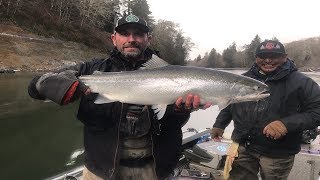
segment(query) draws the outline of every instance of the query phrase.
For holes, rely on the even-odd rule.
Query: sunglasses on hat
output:
[[[255,56],[261,59],[276,59],[280,58],[284,56],[284,54],[274,53],[260,53],[262,54],[258,54]]]

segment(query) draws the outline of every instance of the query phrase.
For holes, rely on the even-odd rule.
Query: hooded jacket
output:
[[[316,82],[302,73],[298,72],[296,67],[292,60],[287,59],[287,61],[273,72],[267,75],[261,74],[258,66],[255,63],[250,70],[242,75],[244,75],[266,83],[270,89],[270,96],[256,102],[244,102],[230,105],[219,113],[213,127],[224,129],[233,119],[234,123],[234,129],[232,135],[232,140],[246,146],[248,150],[256,152],[269,157],[284,157],[298,153],[301,149],[300,146],[302,131],[308,129],[312,129],[320,125],[320,89]],[[266,125],[275,120],[280,120],[286,126],[288,133],[280,139],[275,140],[267,137],[263,134],[263,130]]]
[[[117,102],[102,104],[94,104],[97,94],[92,93],[82,97],[79,107],[77,117],[84,125],[84,137],[85,159],[85,165],[90,171],[104,179],[109,179],[113,178],[120,159],[119,154],[121,146],[119,144],[123,137],[119,130],[120,126],[120,122],[124,120],[128,109],[128,104]],[[177,112],[173,110],[173,105],[169,105],[163,118],[157,119],[150,107],[139,116],[146,118],[151,122],[151,127],[150,131],[152,138],[152,153],[155,163],[157,176],[162,179],[170,174],[176,165],[181,155],[182,133],[181,128],[190,117],[190,112]],[[96,59],[63,70],[72,70],[76,71],[77,76],[91,74],[95,71],[112,72],[125,71],[129,71],[138,69],[140,64],[134,65],[123,57],[120,52],[114,49],[109,59]],[[31,97],[38,99],[46,99],[36,88],[36,83],[40,76],[33,78],[29,86],[29,93]],[[71,83],[67,80],[63,81],[60,77],[58,86],[66,86],[69,87]],[[147,49],[145,54],[146,60],[150,59],[154,51]],[[50,91],[53,89],[50,85],[50,89],[43,88],[43,91]],[[68,89],[64,87],[60,87],[57,89]],[[63,99],[54,97],[53,99]]]

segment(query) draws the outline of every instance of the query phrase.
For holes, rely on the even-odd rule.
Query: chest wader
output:
[[[152,142],[150,130],[151,126],[148,110],[147,106],[130,105],[128,108],[128,111],[126,115],[126,120],[121,123],[120,127],[120,131],[123,136],[123,142],[120,142],[122,151],[120,153],[120,163],[118,171],[116,175],[116,179],[131,180],[150,180],[157,179],[156,176],[153,157],[152,152]]]

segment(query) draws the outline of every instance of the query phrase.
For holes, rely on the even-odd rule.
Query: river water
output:
[[[30,98],[27,92],[27,87],[29,82],[33,76],[32,74],[22,74],[16,73],[14,74],[0,74],[0,89],[1,93],[0,100],[0,140],[1,144],[0,153],[1,165],[0,169],[1,179],[12,180],[17,180],[28,179],[32,180],[43,179],[75,166],[81,162],[81,156],[75,159],[71,159],[72,154],[82,150],[82,125],[77,121],[75,117],[77,105],[67,106],[62,108],[52,103],[46,103],[41,101],[37,101]]]
[[[71,169],[81,164],[83,160],[82,153],[82,124],[76,120],[77,103],[67,106],[61,107],[51,102],[44,102],[35,100],[30,98],[27,92],[27,87],[34,74],[18,73],[13,74],[0,74],[0,89],[1,93],[0,100],[0,143],[1,141],[0,155],[1,165],[0,169],[1,179],[16,180],[26,179],[37,180],[48,178],[66,170]],[[201,130],[212,127],[212,126],[219,111],[216,105],[206,110],[200,110],[192,113],[189,121],[183,128],[183,130],[190,128]],[[320,83],[320,73],[308,73],[309,76],[313,78]],[[232,123],[227,128],[224,135],[226,138],[230,137],[232,130]],[[244,71],[231,71],[238,74]]]

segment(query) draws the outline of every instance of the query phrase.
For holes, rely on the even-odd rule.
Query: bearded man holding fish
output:
[[[244,75],[266,83],[270,89],[270,96],[255,102],[244,102],[230,105],[219,113],[213,126],[211,135],[214,140],[220,140],[228,124],[233,120],[234,124],[234,128],[231,139],[233,140],[225,165],[224,173],[225,179],[236,180],[259,180],[258,172],[263,180],[286,180],[293,166],[295,155],[299,152],[301,148],[300,144],[303,130],[313,129],[320,125],[320,89],[318,85],[315,81],[298,71],[293,61],[287,57],[284,45],[278,41],[266,40],[258,45],[256,52],[256,61],[249,71],[245,72]]]
[[[84,130],[85,166],[83,172],[83,180],[116,179],[137,179],[141,180],[164,179],[170,176],[180,157],[182,138],[182,134],[181,127],[188,121],[191,112],[200,108],[200,98],[197,94],[188,93],[183,96],[176,97],[176,101],[166,106],[164,112],[160,118],[156,115],[161,111],[157,111],[148,105],[123,103],[118,101],[98,102],[97,97],[99,94],[92,92],[93,90],[80,81],[78,77],[82,75],[91,75],[94,71],[109,72],[132,71],[141,68],[142,64],[158,53],[148,48],[151,38],[146,21],[132,14],[118,20],[116,25],[114,34],[110,35],[115,47],[109,58],[105,59],[96,59],[57,71],[47,73],[34,77],[28,88],[30,96],[36,99],[43,100],[48,99],[60,105],[65,105],[81,98],[77,117],[84,125]],[[202,109],[208,108],[211,104],[209,102],[203,104]],[[105,84],[107,88],[115,85],[110,84]],[[132,80],[127,79],[128,83]],[[136,96],[132,94],[129,96]]]

